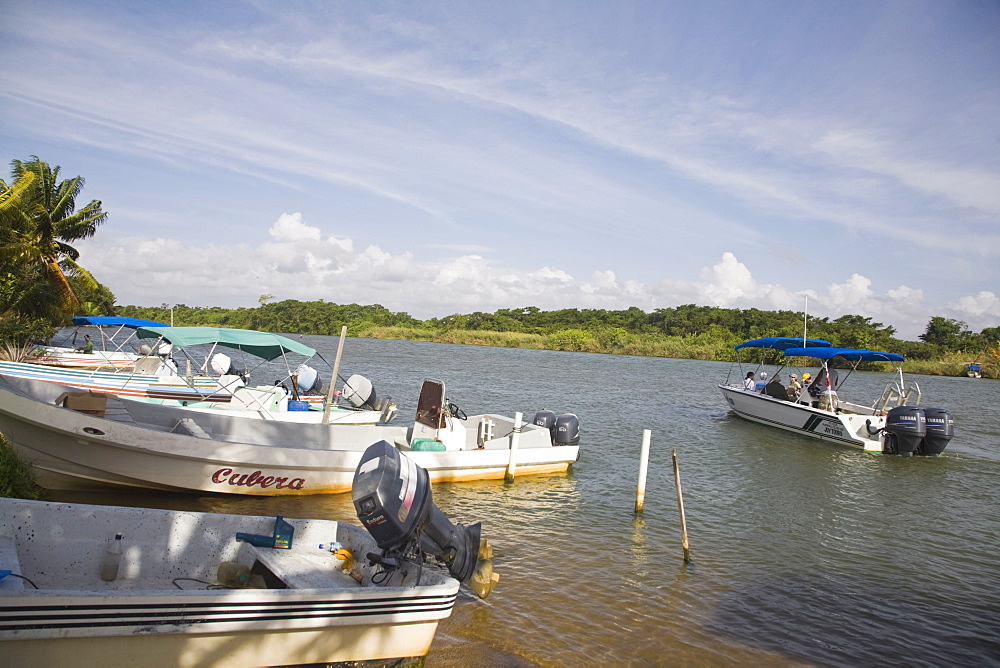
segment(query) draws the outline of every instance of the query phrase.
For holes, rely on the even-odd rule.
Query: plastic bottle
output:
[[[103,581],[110,582],[117,579],[122,556],[122,534],[118,532],[108,549],[104,557],[101,568],[100,576]]]

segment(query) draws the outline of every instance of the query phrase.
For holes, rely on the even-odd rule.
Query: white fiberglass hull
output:
[[[366,447],[383,439],[407,451],[407,456],[428,471],[431,481],[463,481],[504,478],[510,458],[509,438],[493,438],[481,449],[472,444],[468,449],[440,451],[408,450],[406,427],[353,425],[317,425],[257,423],[260,432],[255,440],[244,442],[223,442],[206,433],[202,437],[175,433],[88,415],[32,398],[12,389],[0,389],[0,428],[17,452],[33,463],[39,483],[50,489],[72,490],[129,487],[188,492],[203,492],[254,495],[302,495],[350,492],[355,470]],[[526,424],[516,455],[516,475],[563,472],[579,457],[579,446],[551,446],[547,430]],[[265,425],[274,429],[267,438],[262,437]],[[497,423],[505,418],[490,416]]]
[[[129,368],[134,366],[138,357],[135,353],[125,352],[95,350],[91,353],[85,353],[71,348],[67,348],[47,346],[38,348],[39,355],[28,358],[27,362],[39,364],[65,367],[91,369],[111,367],[120,368]]]
[[[239,666],[309,664],[421,657],[428,653],[438,622],[450,615],[460,584],[442,571],[424,568],[419,576],[394,574],[387,586],[375,586],[370,579],[373,573],[362,555],[353,562],[361,583],[339,568],[339,560],[315,546],[335,539],[358,556],[378,548],[361,528],[328,520],[287,520],[294,528],[292,550],[261,549],[235,539],[236,531],[270,536],[275,518],[0,499],[0,567],[27,578],[0,578],[0,650],[5,666],[82,665],[119,666]],[[272,578],[267,589],[212,589],[222,562],[237,562],[256,571],[263,564]],[[122,532],[124,548],[116,580],[105,582],[99,576],[104,556],[115,532]]]
[[[885,415],[859,414],[843,412],[837,413],[802,404],[777,399],[764,394],[734,386],[719,385],[720,390],[732,410],[739,416],[752,421],[819,439],[838,443],[872,452],[883,452],[883,433],[879,430],[885,426]]]

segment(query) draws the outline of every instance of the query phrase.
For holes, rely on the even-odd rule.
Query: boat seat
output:
[[[231,408],[270,412],[276,409],[279,399],[284,397],[284,390],[279,387],[258,388],[240,387],[233,392],[233,397],[227,405]]]
[[[290,589],[307,589],[360,586],[355,580],[343,573],[340,567],[341,561],[325,550],[310,548],[279,549],[255,546],[244,542],[240,546],[236,560],[252,567],[257,563],[264,567]]]
[[[157,375],[162,365],[162,361],[156,357],[145,357],[143,358],[137,359],[134,365],[134,373],[137,375]]]
[[[18,556],[15,539],[10,536],[0,536],[0,570],[5,570],[17,574],[21,574],[21,567]],[[8,591],[25,590],[24,581],[20,578],[8,575],[0,580],[0,591]]]

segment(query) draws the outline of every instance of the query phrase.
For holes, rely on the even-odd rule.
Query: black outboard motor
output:
[[[930,408],[923,408],[926,419],[926,434],[917,450],[917,455],[934,456],[939,455],[947,446],[954,434],[954,420],[950,413],[942,409]]]
[[[451,575],[468,586],[482,598],[487,597],[500,578],[492,569],[492,548],[487,540],[481,538],[481,525],[477,523],[468,527],[452,524],[433,502],[428,472],[385,441],[379,441],[368,448],[363,455],[355,474],[352,487],[352,497],[358,517],[381,549],[381,555],[368,554],[369,560],[388,571],[399,567],[401,561],[422,563],[424,552],[434,556],[446,565]]]
[[[546,410],[537,411],[531,423],[553,431],[556,421],[556,415],[552,410]]]
[[[554,445],[578,445],[580,438],[580,431],[579,418],[574,414],[570,413],[566,413],[559,416],[556,420],[554,431]]]
[[[884,430],[886,434],[886,443],[883,449],[884,452],[909,457],[918,449],[926,434],[926,418],[922,409],[915,406],[898,406],[888,411]]]

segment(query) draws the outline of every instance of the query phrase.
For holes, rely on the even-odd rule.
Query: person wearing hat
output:
[[[755,384],[755,391],[759,392],[763,392],[767,383],[767,379],[768,375],[766,371],[761,371],[759,375],[759,380]]]
[[[802,385],[797,378],[797,374],[792,373],[790,376],[789,384],[787,388],[787,399],[792,402],[796,401],[802,389]]]
[[[747,372],[747,373],[743,383],[743,390],[755,390],[754,373],[751,371]]]
[[[787,400],[787,391],[780,381],[780,375],[775,374],[769,383],[768,382],[764,389],[764,394],[780,400]]]

